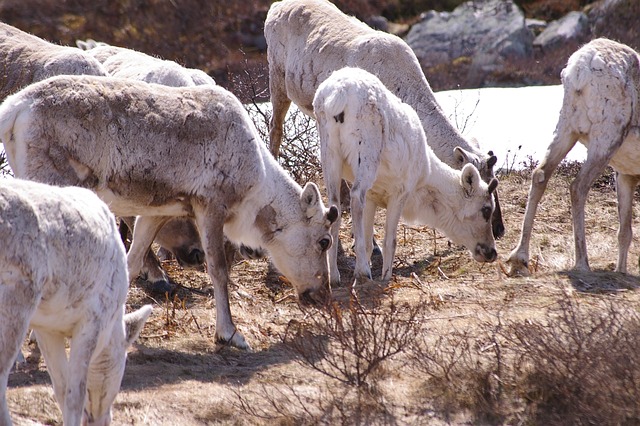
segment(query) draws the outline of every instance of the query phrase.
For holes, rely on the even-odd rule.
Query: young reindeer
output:
[[[269,153],[240,101],[223,88],[211,85],[175,88],[120,78],[79,76],[59,76],[30,86],[10,97],[0,107],[0,140],[4,143],[8,161],[16,176],[56,185],[74,185],[89,188],[98,194],[117,216],[138,216],[128,257],[129,276],[137,276],[143,263],[143,258],[157,232],[169,217],[188,216],[195,218],[214,291],[216,306],[216,342],[225,342],[242,349],[250,348],[232,321],[228,297],[229,278],[224,246],[224,236],[234,244],[265,248],[275,265],[292,283],[303,303],[324,302],[330,295],[326,250],[331,246],[330,226],[337,218],[337,207],[326,209],[317,186],[310,182],[302,189]]]
[[[355,279],[371,278],[369,260],[372,250],[373,227],[375,211],[378,206],[387,208],[383,251],[382,280],[389,280],[392,275],[392,264],[395,253],[397,225],[401,216],[409,221],[427,225],[440,230],[455,243],[463,245],[469,249],[474,259],[480,262],[493,262],[497,256],[490,220],[494,207],[491,195],[499,184],[495,178],[488,185],[483,182],[475,166],[468,164],[459,172],[439,160],[428,146],[420,120],[414,110],[391,93],[377,77],[364,70],[356,68],[344,68],[334,72],[320,85],[313,101],[314,112],[317,120],[321,145],[322,167],[330,203],[340,207],[340,184],[342,177],[353,183],[351,190],[351,209],[356,256]],[[337,266],[337,244],[329,251],[331,284],[340,284]],[[337,242],[340,219],[332,230],[333,238]]]
[[[272,154],[277,158],[283,135],[283,124],[289,106],[293,101],[306,115],[313,116],[312,101],[318,87],[332,72],[347,66],[361,68],[377,76],[388,89],[416,111],[426,134],[428,144],[439,159],[455,169],[461,169],[467,163],[475,164],[485,182],[490,183],[495,177],[493,168],[497,160],[491,151],[487,154],[479,150],[476,140],[466,140],[447,118],[437,101],[431,88],[412,49],[399,37],[373,29],[355,18],[346,15],[330,2],[325,0],[285,0],[274,2],[268,12],[265,22],[264,32],[267,43],[267,56],[269,64],[269,86],[273,113],[270,123],[270,145]],[[496,206],[491,220],[494,236],[499,239],[505,231],[498,201],[497,191],[493,191]]]
[[[634,190],[640,179],[640,55],[628,46],[606,39],[601,38],[592,41],[572,54],[562,74],[564,98],[553,140],[547,150],[545,157],[533,173],[519,244],[511,253],[507,262],[510,267],[510,275],[528,275],[529,246],[535,213],[550,178],[560,162],[579,140],[588,148],[587,158],[570,187],[575,249],[575,270],[589,271],[584,224],[585,204],[591,184],[609,163],[616,172],[616,183],[620,224],[618,235],[619,250],[616,271],[626,273],[628,251],[632,237],[632,207]]]
[[[151,306],[147,305],[134,313],[125,315],[125,303],[128,287],[126,256],[113,215],[102,201],[90,191],[78,187],[58,188],[39,183],[16,179],[0,181],[0,239],[3,245],[0,255],[0,340],[0,425],[11,425],[6,399],[9,373],[28,328],[34,328],[53,385],[55,396],[62,413],[64,426],[107,425],[111,422],[111,407],[120,388],[126,361],[127,349],[137,337],[151,312]],[[65,338],[71,343],[68,359],[65,347]]]

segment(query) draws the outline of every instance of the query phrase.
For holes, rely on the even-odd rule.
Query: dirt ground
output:
[[[312,314],[300,310],[292,289],[279,279],[266,260],[243,260],[234,265],[232,276],[234,284],[230,292],[232,314],[238,327],[253,347],[250,353],[214,346],[214,300],[200,291],[208,285],[208,277],[202,272],[181,270],[173,261],[164,263],[171,277],[181,287],[172,298],[149,293],[144,282],[135,280],[130,291],[129,310],[152,302],[154,311],[139,340],[131,348],[121,390],[114,405],[113,416],[115,425],[298,424],[285,414],[278,420],[256,417],[254,412],[276,413],[284,407],[272,402],[287,394],[304,401],[324,398],[344,386],[301,363],[283,343],[282,336],[290,322]],[[629,275],[612,274],[617,256],[617,214],[614,188],[604,179],[590,194],[586,219],[588,249],[593,273],[579,274],[569,272],[573,262],[573,246],[568,189],[571,178],[565,174],[554,176],[538,210],[531,246],[531,278],[509,278],[504,274],[503,264],[518,239],[530,182],[528,171],[501,176],[499,189],[507,233],[498,243],[499,261],[492,264],[476,264],[465,249],[453,246],[438,233],[425,227],[400,225],[393,280],[389,284],[371,283],[356,290],[362,298],[379,304],[391,299],[411,304],[424,303],[430,329],[445,335],[452,329],[472,328],[479,317],[500,311],[504,317],[536,320],[563,294],[597,311],[605,301],[615,299],[637,312],[640,308],[638,269],[639,245],[633,242],[629,258]],[[377,378],[392,417],[372,423],[397,424],[472,424],[474,419],[463,411],[446,418],[423,396],[426,377],[416,372],[407,356],[401,353],[386,362],[383,375]],[[61,424],[61,415],[57,407],[44,363],[27,363],[12,374],[9,381],[8,402],[15,424]],[[342,264],[343,285],[348,285],[354,258],[345,214],[341,242],[346,249]],[[336,300],[346,300],[348,292],[345,287],[333,290]],[[379,259],[374,259],[374,267],[380,268]],[[380,212],[377,229],[382,230]]]

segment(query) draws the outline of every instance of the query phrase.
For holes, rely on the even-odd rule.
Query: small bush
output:
[[[12,176],[12,173],[9,166],[4,150],[0,151],[0,177],[5,176]]]
[[[317,182],[322,178],[320,158],[319,140],[315,120],[301,112],[293,103],[285,119],[283,140],[280,149],[279,162],[292,176],[301,185],[307,182]],[[245,59],[245,68],[242,73],[231,75],[233,93],[240,94],[249,99],[245,106],[260,135],[263,142],[269,147],[269,125],[272,113],[271,103],[261,101],[268,97],[268,69],[264,66],[258,69],[251,69]]]
[[[527,321],[513,324],[508,337],[516,354],[518,369],[521,373],[519,388],[525,398],[532,417],[539,424],[617,424],[637,424],[640,420],[640,342],[640,316],[620,304],[604,303],[600,313],[585,309],[574,299],[566,297],[548,311],[547,322]]]
[[[422,305],[397,304],[393,299],[375,308],[367,308],[352,295],[346,309],[334,302],[324,310],[316,310],[305,322],[290,322],[282,341],[296,356],[301,363],[327,376],[345,384],[358,387],[372,387],[374,383],[372,379],[384,361],[406,350],[421,326]]]

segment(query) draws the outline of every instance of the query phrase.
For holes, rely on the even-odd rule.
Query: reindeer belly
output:
[[[186,199],[163,200],[163,203],[156,203],[152,196],[145,195],[144,197],[136,198],[124,197],[119,195],[107,188],[96,189],[96,194],[107,204],[112,212],[118,216],[136,216],[140,215],[147,216],[186,216],[192,214],[191,208]]]
[[[640,175],[640,128],[633,128],[629,133],[622,145],[611,159],[610,164],[617,172],[628,175]]]

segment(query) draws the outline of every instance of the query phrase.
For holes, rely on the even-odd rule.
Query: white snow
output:
[[[553,86],[537,86],[514,88],[490,88],[444,91],[435,93],[436,98],[446,114],[464,135],[477,138],[484,151],[492,150],[498,158],[497,168],[517,169],[530,164],[531,160],[537,162],[541,161],[552,138],[562,104],[563,90],[561,85]],[[581,144],[577,143],[567,156],[565,161],[585,161],[587,149]]]

